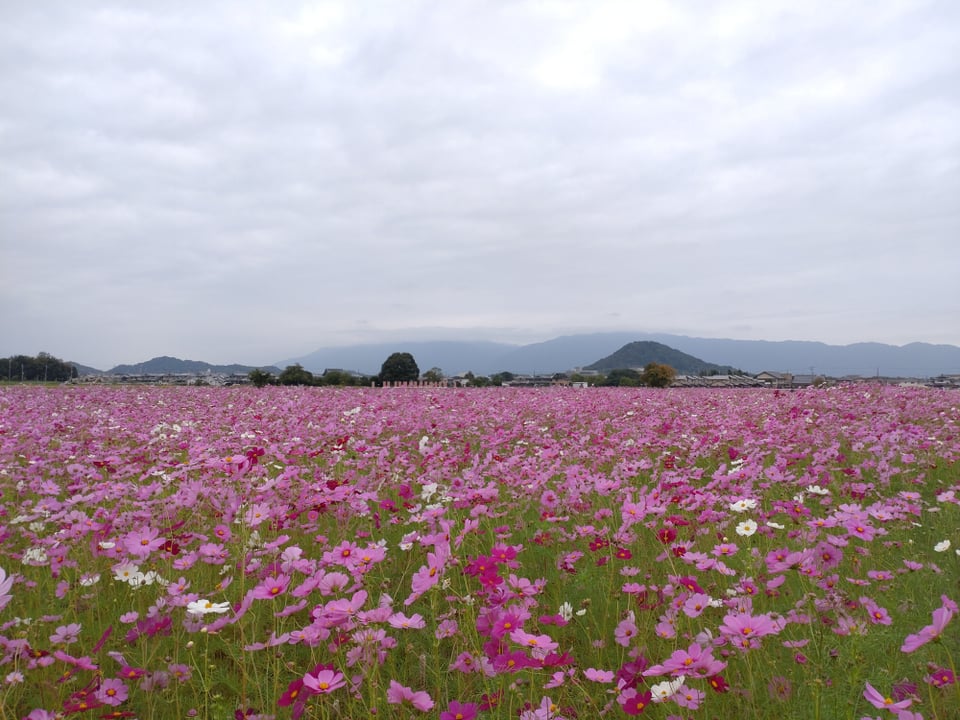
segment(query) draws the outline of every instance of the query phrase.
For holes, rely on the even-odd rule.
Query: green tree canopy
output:
[[[250,371],[248,374],[250,381],[255,387],[263,387],[272,381],[273,377],[270,373],[258,368]]]
[[[414,357],[410,353],[404,352],[395,352],[388,357],[382,365],[380,373],[378,377],[381,382],[407,382],[419,380],[420,372]]]
[[[0,361],[0,378],[13,381],[37,381],[62,382],[78,377],[78,372],[76,367],[45,352],[41,352],[35,357],[20,355],[10,357]]]
[[[668,365],[655,362],[650,362],[645,367],[641,377],[643,384],[652,387],[667,387],[672,383],[676,376],[676,370]]]
[[[423,374],[422,379],[428,382],[439,382],[444,379],[444,375],[442,370],[438,367],[433,367],[424,373]]]
[[[281,373],[279,377],[280,384],[285,385],[310,385],[314,384],[314,377],[312,373],[306,370],[298,363],[286,367]]]
[[[634,387],[642,384],[641,375],[635,370],[627,368],[612,369],[606,376],[601,384],[604,386],[625,386]]]

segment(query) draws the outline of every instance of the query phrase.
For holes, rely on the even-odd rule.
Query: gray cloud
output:
[[[956,271],[960,264],[960,8],[950,2],[696,2],[513,3],[259,2],[32,3],[21,0],[0,9],[0,355],[43,350],[101,367],[166,353],[212,361],[267,362],[342,341],[449,336],[532,341],[582,329],[666,330],[713,337],[959,343]]]

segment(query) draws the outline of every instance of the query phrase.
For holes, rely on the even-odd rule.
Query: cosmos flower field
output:
[[[960,618],[960,393],[942,390],[864,385],[800,391],[614,388],[564,389],[430,389],[38,387],[0,386],[0,717],[400,718],[557,720],[579,718],[882,718],[954,720],[960,716]]]

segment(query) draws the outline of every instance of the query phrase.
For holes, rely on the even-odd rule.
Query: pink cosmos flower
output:
[[[666,674],[674,676],[691,676],[705,678],[718,674],[726,667],[726,663],[715,659],[710,648],[705,649],[696,643],[692,643],[687,650],[679,649],[673,652],[670,657],[663,664],[650,666],[642,675],[648,676]]]
[[[327,669],[321,669],[313,673],[306,673],[303,677],[303,687],[305,687],[315,694],[327,694],[346,685],[346,680],[344,675],[338,671]]]
[[[766,635],[778,633],[779,629],[776,623],[767,614],[755,616],[744,613],[726,615],[718,630],[741,650],[753,649],[759,647],[757,639]]]
[[[525,612],[516,612],[512,609],[499,613],[489,630],[489,634],[491,638],[499,639],[522,627],[524,621],[529,618],[529,613]]]
[[[589,680],[601,683],[610,683],[614,681],[615,674],[612,670],[601,670],[593,668],[588,668],[584,670],[584,676]]]
[[[388,619],[389,626],[400,629],[421,629],[425,627],[425,620],[418,612],[408,618],[403,612],[398,612],[391,615]]]
[[[921,629],[919,633],[908,635],[905,639],[901,647],[901,651],[905,653],[910,653],[929,642],[938,638],[954,614],[948,607],[944,606],[932,611],[933,623]]]
[[[271,510],[270,506],[265,503],[254,503],[244,514],[244,520],[248,526],[253,527],[257,526],[269,518]]]
[[[632,611],[626,619],[622,620],[617,626],[614,632],[615,641],[621,646],[628,647],[631,645],[633,639],[639,632],[635,622],[635,617]]]
[[[690,688],[686,685],[682,685],[673,696],[673,700],[681,707],[691,710],[697,710],[705,697],[705,693],[701,690]]]
[[[189,681],[192,676],[192,671],[189,665],[178,663],[172,663],[168,666],[168,670],[171,676],[179,682],[184,683]]]
[[[128,698],[129,692],[125,683],[121,679],[112,678],[103,680],[100,687],[95,694],[96,699],[105,705],[113,706],[117,706],[123,703]]]
[[[81,625],[76,623],[72,623],[67,625],[57,627],[55,633],[51,635],[49,639],[51,643],[65,645],[74,643],[78,640],[81,629]]]
[[[280,574],[274,577],[268,577],[257,586],[250,592],[251,597],[255,599],[272,599],[284,593],[289,585],[290,581],[290,577],[284,574]]]
[[[387,692],[387,701],[391,704],[403,705],[408,703],[416,709],[425,712],[433,708],[434,702],[430,697],[428,693],[424,691],[414,691],[407,687],[400,685],[396,680],[391,680]]]
[[[887,709],[896,713],[909,707],[912,703],[912,699],[909,698],[896,702],[890,697],[885,697],[867,681],[863,697],[875,707],[879,709]]]
[[[697,617],[710,605],[711,597],[704,593],[694,593],[684,601],[682,609],[685,615],[689,617]]]
[[[869,621],[873,624],[891,625],[892,621],[888,611],[884,608],[880,606],[870,598],[861,596],[860,601],[868,615]]]
[[[158,529],[148,526],[130,532],[124,537],[123,542],[124,546],[130,555],[142,559],[146,558],[149,554],[163,547],[166,538],[160,537]]]
[[[534,658],[542,660],[551,652],[559,648],[559,644],[547,635],[536,635],[528,633],[521,629],[517,629],[510,633],[510,639],[514,642],[530,650],[531,654]]]

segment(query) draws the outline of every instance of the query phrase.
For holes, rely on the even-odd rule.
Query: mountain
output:
[[[83,365],[79,363],[74,362],[70,362],[67,364],[73,365],[77,370],[79,376],[95,375],[99,375],[103,374],[103,371],[95,368]]]
[[[668,365],[681,374],[695,375],[708,372],[729,373],[733,368],[712,364],[658,342],[650,341],[636,341],[625,345],[612,354],[585,367],[585,369],[601,371],[631,368],[642,368],[652,362]]]
[[[134,365],[119,365],[106,372],[110,374],[122,375],[143,374],[202,374],[206,373],[227,374],[246,374],[256,367],[236,364],[224,365],[214,365],[200,361],[187,360],[166,356],[162,356]],[[277,374],[281,373],[280,369],[272,366],[265,366],[260,369]]]
[[[695,338],[663,335],[661,341],[684,352],[721,364],[734,366],[753,373],[769,370],[791,372],[797,374],[820,374],[835,377],[851,375],[924,378],[944,374],[960,374],[960,347],[919,343],[897,346],[878,343],[858,343],[840,346],[808,341],[757,341]]]
[[[659,343],[709,363],[755,373],[768,370],[798,374],[820,374],[838,377],[849,375],[927,378],[942,374],[960,374],[960,346],[920,343],[898,346],[875,343],[860,343],[842,346],[806,341],[762,341],[702,338],[671,334],[621,331],[565,336],[521,346],[489,342],[397,342],[320,349],[308,355],[276,363],[280,368],[297,362],[316,374],[329,367],[352,370],[372,375],[378,373],[383,361],[395,351],[413,353],[421,372],[437,366],[450,376],[467,370],[486,375],[507,370],[520,374],[545,374],[585,367],[633,342],[648,341]]]
[[[586,367],[615,353],[626,345],[641,342],[657,343],[720,368],[730,367],[753,373],[768,370],[798,374],[821,374],[838,378],[847,375],[926,378],[944,374],[960,374],[960,346],[919,343],[897,346],[878,343],[860,343],[842,346],[806,341],[762,341],[702,338],[668,334],[623,331],[563,336],[547,341],[520,346],[502,343],[441,341],[395,342],[319,349],[307,355],[278,362],[262,369],[277,374],[285,366],[298,363],[315,374],[334,367],[374,376],[392,352],[411,352],[422,372],[437,366],[449,375],[470,371],[483,376],[506,370],[519,374],[546,374]],[[218,365],[169,357],[159,357],[134,365],[118,365],[107,372],[114,374],[166,373],[247,373],[255,367],[244,365]],[[81,372],[100,372],[90,368],[82,368]]]

